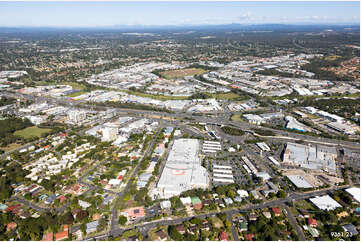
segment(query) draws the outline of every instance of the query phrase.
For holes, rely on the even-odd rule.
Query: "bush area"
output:
[[[9,118],[2,120],[0,120],[0,137],[1,141],[0,145],[3,146],[7,146],[7,145],[16,141],[20,138],[18,137],[17,137],[13,134],[15,131],[24,129],[33,125],[27,118],[23,119],[15,117],[9,117]]]
[[[232,127],[228,126],[225,126],[221,127],[222,131],[227,134],[230,135],[237,136],[241,136],[245,134],[245,132],[237,128]]]
[[[151,111],[155,111],[172,113],[171,111],[166,109],[162,108],[155,107],[141,104],[125,103],[117,102],[110,102],[108,101],[104,103],[87,103],[91,105],[107,106],[117,108],[136,109],[146,110]]]
[[[273,132],[270,130],[256,129],[257,128],[253,129],[255,133],[256,133],[263,136],[273,136],[275,135],[274,132]]]
[[[328,99],[305,99],[300,105],[305,107],[308,106],[312,106],[319,109],[341,116],[348,119],[351,119],[359,112],[360,108],[360,100],[359,98],[355,99],[341,98],[332,98]],[[359,120],[360,119],[356,120],[359,125]]]
[[[342,57],[334,59],[330,59],[326,57],[324,58],[316,58],[310,61],[310,63],[302,66],[302,69],[315,73],[315,74],[314,78],[319,79],[334,81],[353,81],[353,77],[343,76],[339,76],[334,73],[330,71],[322,70],[322,68],[335,67],[339,66],[341,62],[342,62],[348,59],[349,58],[343,57]]]
[[[0,100],[0,106],[5,106],[16,102],[16,99],[12,98],[5,97],[1,97]]]

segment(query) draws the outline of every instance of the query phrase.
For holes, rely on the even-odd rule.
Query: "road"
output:
[[[111,231],[112,231],[118,228],[118,210],[116,204],[118,202],[122,201],[130,185],[131,181],[131,179],[129,179],[124,189],[119,193],[117,198],[112,209],[111,227]],[[148,148],[144,154],[143,158],[139,162],[135,169],[130,177],[133,177],[139,172],[140,166],[144,158],[148,156],[152,150],[152,149],[159,134],[163,127],[161,122],[155,135],[153,136]]]
[[[294,216],[289,208],[289,207],[284,204],[282,204],[283,209],[286,211],[287,215],[287,216],[289,220],[292,224],[296,231],[297,235],[299,239],[299,240],[303,241],[307,240],[306,239],[303,233],[303,232],[300,228]]]
[[[287,198],[273,200],[271,201],[267,201],[261,204],[254,204],[243,206],[245,207],[228,209],[218,212],[211,212],[203,214],[192,216],[180,218],[172,219],[165,219],[152,222],[144,223],[140,225],[135,225],[129,226],[125,228],[113,228],[108,232],[101,235],[87,237],[85,240],[89,240],[94,239],[99,236],[114,236],[112,237],[120,236],[124,232],[128,230],[136,229],[149,231],[149,229],[156,228],[159,224],[159,226],[168,225],[174,225],[182,223],[196,217],[197,218],[204,218],[219,214],[220,213],[232,214],[239,213],[246,213],[252,210],[261,209],[271,207],[284,207],[286,203],[307,199],[311,198],[315,196],[325,195],[332,192],[349,187],[350,186],[343,186],[341,187],[325,189],[320,191],[313,191],[306,193],[294,193],[290,194]],[[295,222],[297,224],[295,220],[291,221],[297,232],[297,226],[294,225]],[[301,236],[299,239],[303,237]]]
[[[227,219],[231,222],[231,228],[232,236],[234,241],[239,241],[238,232],[234,226],[233,220],[232,217],[232,213],[230,212],[226,212]]]

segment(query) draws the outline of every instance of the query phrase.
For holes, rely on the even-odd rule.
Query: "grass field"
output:
[[[22,146],[21,144],[13,143],[10,144],[4,147],[2,147],[0,148],[6,152],[16,149]]]
[[[47,133],[50,131],[51,131],[51,129],[41,128],[35,127],[37,126],[31,126],[33,127],[29,127],[22,130],[15,131],[14,135],[17,136],[19,136],[25,138],[25,139],[28,138],[35,136],[36,137],[41,137],[42,134]]]
[[[232,115],[231,119],[232,121],[243,122],[244,121],[240,116],[240,114],[234,114],[236,115]]]
[[[211,220],[212,224],[214,227],[219,229],[223,227],[224,226],[222,221],[217,217],[211,217]]]
[[[334,56],[329,56],[325,57],[325,60],[330,61],[336,60],[337,59],[341,57],[342,56],[332,55]]]
[[[80,92],[75,92],[68,95],[66,96],[71,97],[76,97],[89,92],[84,91],[78,91]]]
[[[167,79],[174,79],[181,78],[185,76],[190,76],[203,74],[203,73],[207,72],[206,70],[199,68],[185,68],[187,69],[169,70],[161,72],[160,73],[161,76]]]
[[[229,93],[220,93],[210,94],[212,97],[213,98],[217,99],[230,100],[240,99],[242,97],[237,94],[232,92],[227,92]]]

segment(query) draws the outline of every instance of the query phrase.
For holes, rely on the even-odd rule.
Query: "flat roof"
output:
[[[323,210],[333,210],[339,207],[343,207],[332,198],[328,195],[323,195],[325,196],[317,196],[313,198],[310,199],[311,202],[320,209]]]
[[[178,195],[184,191],[199,187],[202,188],[208,188],[209,184],[209,175],[207,169],[201,166],[201,161],[199,157],[199,141],[196,139],[175,139],[164,168],[156,188],[160,189],[160,197],[166,198]]]
[[[303,176],[299,175],[288,175],[287,178],[298,188],[311,188],[313,187]]]
[[[344,190],[346,191],[346,192],[353,196],[353,198],[359,202],[360,202],[361,194],[361,189],[358,187],[352,187]]]

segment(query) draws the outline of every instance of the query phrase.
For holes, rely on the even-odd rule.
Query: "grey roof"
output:
[[[353,224],[347,224],[342,226],[344,230],[350,233],[352,235],[350,236],[358,235],[358,232],[356,228]]]
[[[97,220],[86,224],[86,230],[88,230],[92,229],[97,228],[97,227],[99,224],[99,220]]]

